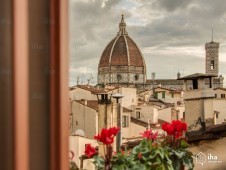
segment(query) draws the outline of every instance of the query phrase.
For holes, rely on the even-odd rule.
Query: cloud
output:
[[[226,45],[226,34],[225,30],[226,24],[226,12],[224,8],[226,4],[225,0],[201,0],[199,1],[193,0],[107,0],[70,0],[69,4],[70,8],[69,14],[70,30],[70,85],[76,84],[76,76],[83,74],[91,74],[96,77],[99,60],[105,47],[116,35],[118,31],[118,26],[122,13],[124,13],[127,26],[127,30],[129,34],[138,45],[143,52],[146,62],[149,79],[149,73],[154,72],[161,78],[175,78],[177,72],[170,68],[174,68],[184,69],[184,74],[199,72],[205,72],[205,51],[204,47],[205,43],[211,41],[211,29],[214,28],[214,40],[221,43],[220,52],[220,67],[225,66]],[[226,72],[223,68],[219,68],[221,73],[226,77]],[[86,68],[87,72],[80,68]]]

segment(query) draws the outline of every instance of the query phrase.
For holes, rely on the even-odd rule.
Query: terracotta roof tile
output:
[[[97,111],[98,111],[98,101],[94,100],[86,100],[87,101],[87,105],[85,105],[85,100],[75,100],[75,102],[79,103],[83,105],[93,109]]]
[[[108,90],[100,89],[99,89],[95,87],[87,85],[78,85],[77,87],[91,92],[93,94],[102,93],[106,93],[107,91]]]
[[[87,105],[86,106],[95,110],[98,111],[98,101],[96,100],[86,100],[87,101]],[[85,100],[84,99],[80,100],[76,100],[74,101],[83,105],[85,105]],[[123,112],[131,112],[133,111],[124,107],[123,108]]]
[[[128,36],[126,35],[127,36],[118,35],[118,37],[114,38],[106,47],[103,52],[99,63],[99,68],[109,66],[109,62],[110,60],[110,65],[115,66],[127,66],[129,65],[139,67],[145,67],[145,62],[143,58],[142,54],[135,42]],[[127,51],[127,47],[128,49],[128,54]],[[126,44],[127,41],[127,46]],[[112,55],[111,53],[112,50]],[[125,40],[126,38],[126,42]]]

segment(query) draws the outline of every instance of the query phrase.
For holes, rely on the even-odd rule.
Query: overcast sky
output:
[[[178,71],[184,76],[198,72],[205,73],[205,43],[211,41],[211,30],[214,29],[214,42],[220,42],[219,58],[220,62],[219,73],[226,77],[226,0],[69,0],[70,42],[70,73],[69,82],[70,86],[76,85],[78,75],[80,83],[87,84],[87,79],[91,79],[91,83],[96,83],[98,63],[102,53],[107,44],[115,37],[118,31],[118,25],[121,19],[121,14],[124,13],[128,33],[133,40],[137,43],[143,54],[147,68],[147,79],[151,78],[151,73],[155,71],[157,79],[162,79],[175,78]]]

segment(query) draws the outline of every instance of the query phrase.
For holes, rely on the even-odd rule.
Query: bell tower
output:
[[[213,41],[213,29],[212,32],[212,41],[208,43],[205,44],[206,56],[206,74],[210,74],[217,75],[218,77],[219,71],[219,43]]]

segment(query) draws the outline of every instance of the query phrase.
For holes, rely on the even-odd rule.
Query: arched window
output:
[[[211,58],[210,65],[211,70],[214,70],[214,58]]]

